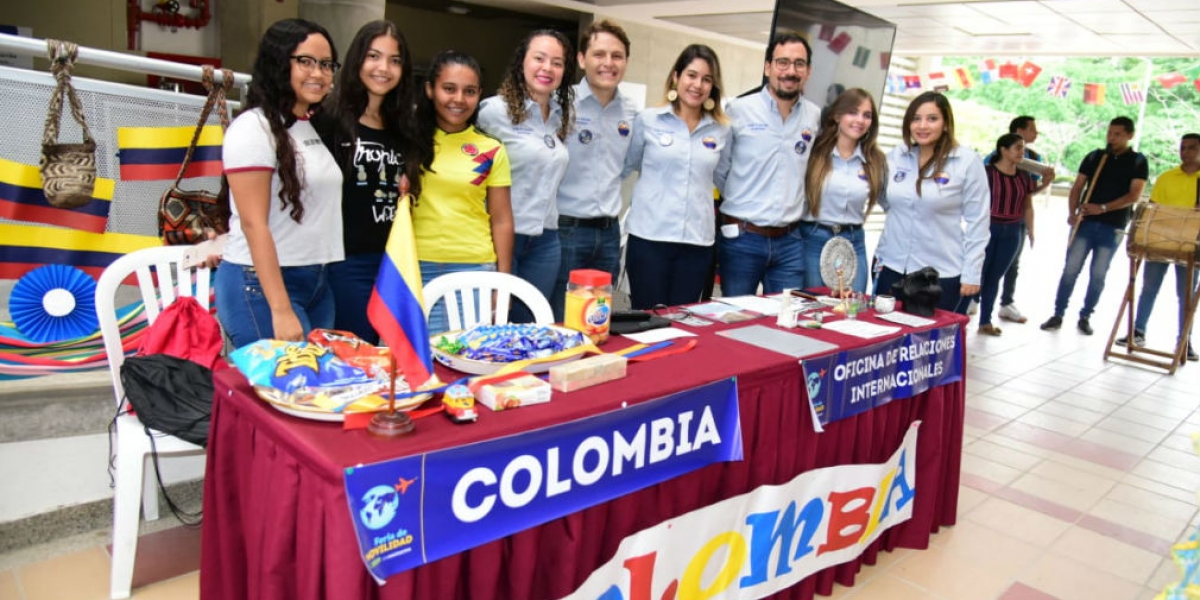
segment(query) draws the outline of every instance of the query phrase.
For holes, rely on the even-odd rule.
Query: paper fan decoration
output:
[[[827,287],[836,291],[840,288],[849,288],[855,277],[858,265],[856,253],[852,243],[844,237],[833,237],[826,242],[822,249],[819,265],[821,278]]]
[[[12,319],[18,330],[32,341],[43,343],[79,338],[94,333],[99,326],[94,301],[96,282],[87,274],[76,268],[63,265],[47,265],[26,273],[14,286],[10,294],[9,309]]]

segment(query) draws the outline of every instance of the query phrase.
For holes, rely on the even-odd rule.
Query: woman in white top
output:
[[[888,214],[876,254],[880,270],[876,279],[876,294],[890,294],[893,284],[909,273],[928,267],[938,270],[941,295],[937,308],[965,314],[968,302],[959,300],[979,293],[985,252],[990,235],[990,191],[980,155],[955,141],[953,115],[948,99],[939,92],[926,92],[916,97],[908,107],[902,125],[903,144],[896,146],[887,156],[890,180],[881,204]]]
[[[729,141],[730,125],[721,105],[723,89],[718,58],[709,46],[693,44],[683,50],[668,75],[665,86],[665,106],[643,110],[635,119],[631,144],[626,159],[624,174],[639,171],[628,219],[627,267],[633,309],[649,309],[661,304],[670,306],[698,302],[705,285],[713,254],[715,235],[713,195],[716,169],[721,151]]]
[[[515,232],[512,256],[512,272],[531,283],[548,299],[553,290],[561,259],[560,243],[557,232],[558,218],[555,201],[558,188],[569,163],[566,139],[572,120],[573,87],[576,65],[569,40],[559,32],[546,29],[531,32],[514,53],[498,94],[483,101],[480,108],[477,125],[481,131],[498,139],[504,144],[511,164],[511,203]],[[515,322],[532,321],[532,314],[519,302],[512,315]]]
[[[285,19],[270,26],[260,42],[244,112],[235,119],[224,137],[223,162],[232,202],[230,232],[214,282],[218,316],[236,348],[264,338],[299,341],[312,329],[333,327],[334,301],[327,279],[329,263],[344,259],[340,203],[342,178],[340,169],[307,118],[325,97],[339,65],[330,35],[322,26],[300,19]]]
[[[856,253],[857,263],[853,278],[843,282],[847,289],[865,293],[867,284],[867,264],[863,222],[879,201],[887,184],[887,162],[876,143],[879,125],[874,100],[868,92],[860,88],[853,88],[842,93],[828,107],[808,162],[805,187],[807,200],[802,228],[805,241],[805,287],[820,287],[825,285],[820,272],[820,260],[825,244],[835,237],[842,237],[851,242]]]

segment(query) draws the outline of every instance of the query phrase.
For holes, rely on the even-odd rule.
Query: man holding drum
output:
[[[1182,137],[1179,150],[1181,165],[1165,172],[1159,176],[1151,192],[1151,201],[1157,204],[1186,209],[1200,208],[1200,190],[1197,185],[1200,180],[1200,133],[1188,133]],[[1143,346],[1149,318],[1167,270],[1169,262],[1145,261],[1142,289],[1138,300],[1134,334],[1134,347]],[[1190,332],[1183,330],[1186,317],[1187,281],[1186,265],[1175,265],[1177,295],[1179,303],[1179,315],[1180,337],[1187,339],[1186,359],[1190,361],[1200,360],[1191,343]],[[1129,341],[1123,336],[1115,342],[1123,346]],[[1200,278],[1200,273],[1193,273],[1193,286]]]
[[[1067,252],[1064,268],[1057,291],[1054,315],[1041,325],[1041,329],[1049,331],[1060,329],[1074,286],[1088,255],[1092,255],[1087,291],[1077,327],[1085,336],[1094,334],[1089,319],[1103,290],[1106,275],[1124,229],[1130,217],[1130,208],[1140,197],[1148,177],[1148,164],[1144,155],[1133,150],[1129,144],[1134,134],[1134,123],[1129,117],[1117,117],[1111,121],[1106,135],[1107,147],[1102,150],[1094,150],[1084,157],[1069,195],[1070,215],[1068,221],[1074,228]]]

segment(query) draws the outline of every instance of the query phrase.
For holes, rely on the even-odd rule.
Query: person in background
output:
[[[955,141],[953,113],[948,99],[940,92],[926,92],[917,96],[907,108],[902,125],[903,142],[886,155],[891,178],[881,204],[888,213],[876,254],[880,270],[876,278],[876,294],[890,294],[894,284],[910,273],[929,266],[937,270],[942,291],[938,308],[965,314],[968,302],[959,300],[979,292],[985,250],[989,237],[989,194],[984,167],[978,154]]]
[[[773,40],[763,67],[768,83],[756,93],[738,98],[730,103],[728,113],[731,124],[730,142],[722,152],[716,174],[717,184],[722,196],[718,262],[723,296],[755,295],[761,283],[764,293],[776,293],[787,287],[799,287],[803,283],[804,263],[804,241],[799,228],[803,211],[805,176],[810,146],[819,126],[820,107],[800,95],[811,70],[809,45],[803,38],[789,32]]]
[[[379,20],[367,23],[357,33],[346,52],[345,67],[339,73],[325,110],[314,116],[312,123],[342,169],[341,213],[345,261],[330,264],[329,277],[335,300],[334,328],[351,332],[369,343],[377,344],[379,337],[366,317],[367,304],[377,277],[401,190],[399,181],[406,176],[415,197],[420,191],[419,166],[422,161],[415,148],[414,111],[415,96],[410,51],[403,35],[391,21]]]
[[[559,185],[567,169],[569,158],[565,142],[572,122],[573,82],[575,78],[575,62],[569,61],[572,45],[562,33],[542,28],[529,33],[514,53],[497,95],[482,101],[478,119],[478,129],[502,141],[507,150],[512,170],[512,206],[515,233],[511,272],[532,283],[548,300],[552,296],[562,257],[558,231],[558,215],[555,202]],[[519,301],[511,313],[515,322],[532,322],[532,313]]]
[[[482,134],[473,124],[481,95],[481,69],[473,57],[454,51],[443,51],[432,60],[418,110],[417,124],[422,156],[430,157],[421,167],[421,192],[413,212],[414,234],[424,285],[442,274],[465,271],[489,271],[512,272],[513,218],[510,196],[511,175],[506,149],[497,139]],[[439,302],[430,309],[429,328],[434,333],[445,331],[449,328],[445,304]]]
[[[582,33],[577,61],[584,74],[583,80],[575,86],[574,114],[575,125],[567,139],[569,163],[557,193],[558,233],[561,246],[561,262],[553,291],[549,298],[557,321],[563,318],[565,292],[570,271],[577,269],[596,269],[610,273],[614,284],[619,278],[621,263],[621,236],[619,216],[623,206],[621,191],[621,174],[631,138],[632,124],[637,112],[632,100],[621,93],[618,87],[624,76],[630,52],[630,41],[624,30],[610,20],[593,21]]]
[[[626,158],[624,176],[637,170],[641,174],[635,185],[628,220],[627,267],[633,309],[648,309],[656,306],[693,303],[699,300],[712,257],[714,238],[713,188],[719,156],[731,137],[728,121],[721,107],[723,88],[717,54],[707,46],[692,43],[679,55],[667,77],[664,90],[666,105],[644,110],[635,119],[630,149]]]
[[[331,37],[321,25],[300,19],[287,19],[274,23],[261,38],[243,111],[224,135],[223,162],[232,202],[230,229],[213,285],[221,323],[235,348],[266,338],[300,342],[311,329],[334,326],[334,298],[329,286],[329,264],[344,259],[340,203],[342,182],[341,171],[308,119],[326,96],[339,66]]]
[[[1021,243],[1009,269],[1004,275],[999,314],[1000,319],[1016,323],[1024,323],[1029,320],[1016,307],[1014,299],[1016,282],[1019,274],[1019,261],[1027,235],[1032,245],[1032,232],[1023,232]],[[1024,158],[1041,163],[1044,157],[1029,147],[1037,140],[1038,134],[1035,118],[1027,115],[1015,117],[1010,123],[1008,132],[1020,135],[1026,144]],[[1048,166],[1041,173],[1029,172],[1036,186],[1031,196],[1036,196],[1051,185],[1055,178],[1055,171]],[[993,164],[1000,154],[994,151],[985,158],[985,165]],[[1034,209],[1032,201],[1027,208],[1030,222],[1032,222]],[[975,299],[969,311],[972,315],[979,301]]]
[[[820,270],[821,253],[826,243],[834,237],[847,238],[853,246],[858,260],[854,279],[846,282],[852,291],[865,292],[867,285],[867,258],[863,222],[880,199],[887,185],[887,165],[885,155],[877,148],[878,124],[876,105],[870,94],[861,88],[852,88],[842,94],[830,107],[808,160],[805,189],[807,197],[806,218],[801,227],[805,240],[804,286],[810,288],[824,286]]]
[[[1106,149],[1092,151],[1084,157],[1069,195],[1069,223],[1074,229],[1057,291],[1053,316],[1041,325],[1041,330],[1059,330],[1077,279],[1089,254],[1092,255],[1088,285],[1077,328],[1084,335],[1094,334],[1089,319],[1104,288],[1107,272],[1131,213],[1130,208],[1140,197],[1148,177],[1148,164],[1145,156],[1129,147],[1135,131],[1133,121],[1127,117],[1116,117],[1110,123],[1106,137]]]
[[[1026,232],[1033,235],[1033,212],[1031,208],[1033,191],[1037,186],[1028,172],[1018,169],[1018,164],[1025,156],[1025,141],[1014,132],[1001,136],[997,141],[995,152],[999,157],[985,168],[991,193],[991,215],[990,236],[985,255],[981,295],[982,299],[978,332],[985,335],[1000,336],[1001,330],[992,324],[992,314],[1002,278],[1019,252]]]
[[[1179,153],[1181,165],[1160,174],[1151,191],[1151,201],[1158,204],[1180,208],[1200,208],[1200,133],[1187,133],[1181,139]],[[1144,261],[1142,289],[1137,304],[1137,311],[1134,326],[1134,346],[1144,346],[1148,322],[1169,263],[1156,261]],[[1187,340],[1185,359],[1191,361],[1200,360],[1191,343],[1190,331],[1184,331],[1184,325],[1187,314],[1187,274],[1185,265],[1175,265],[1176,288],[1179,305],[1179,337]],[[1200,282],[1200,271],[1193,271],[1193,286]],[[1119,345],[1125,345],[1129,342],[1125,336],[1115,341]]]

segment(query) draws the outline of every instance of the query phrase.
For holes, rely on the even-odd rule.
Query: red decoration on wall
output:
[[[164,26],[175,28],[185,27],[198,29],[207,25],[211,19],[210,9],[208,0],[189,0],[189,6],[198,10],[195,16],[184,16],[176,12],[169,12],[152,10],[148,11],[141,10],[140,0],[127,0],[127,47],[131,50],[136,50],[137,33],[142,22],[152,22]]]

